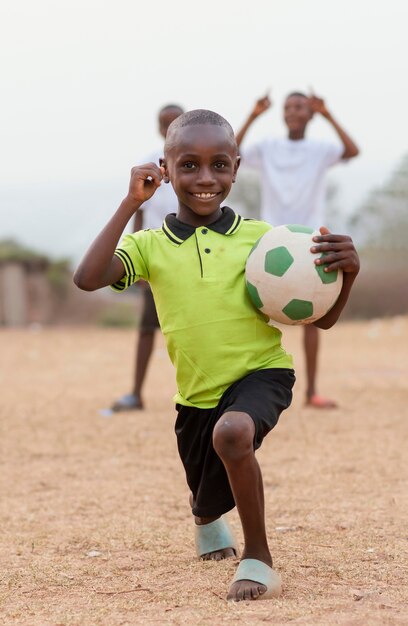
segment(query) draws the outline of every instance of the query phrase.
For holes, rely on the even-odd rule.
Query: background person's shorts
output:
[[[143,331],[154,331],[160,327],[155,304],[152,292],[149,286],[147,285],[142,287],[143,293],[143,302],[142,313],[140,322],[139,329]]]
[[[215,424],[224,413],[233,411],[248,413],[255,423],[254,450],[260,447],[264,437],[274,428],[282,411],[290,405],[292,398],[292,390],[295,380],[294,370],[290,369],[270,369],[255,371],[231,385],[224,393],[216,407],[208,409],[176,405],[178,413],[175,426],[179,453],[185,470],[188,485],[193,495],[192,513],[199,517],[209,517],[221,515],[234,508],[235,503],[223,463],[213,448],[212,437]]]

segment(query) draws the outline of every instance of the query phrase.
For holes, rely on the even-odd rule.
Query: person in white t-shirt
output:
[[[135,362],[133,386],[131,393],[122,396],[112,404],[111,410],[115,412],[139,409],[143,409],[142,389],[154,344],[155,331],[160,328],[153,296],[148,283],[143,283],[143,306],[139,330]],[[143,208],[137,211],[135,216],[134,227],[135,232],[144,229],[156,229],[161,228],[164,219],[168,213],[177,213],[178,201],[171,185],[161,185],[150,199],[143,204]],[[160,109],[158,116],[159,133],[165,139],[168,128],[172,121],[185,111],[177,104],[168,104]],[[159,166],[159,159],[163,157],[163,151],[159,150],[148,155],[142,162],[146,163],[153,162]]]
[[[267,138],[245,149],[240,148],[241,161],[242,165],[257,169],[261,175],[261,219],[274,225],[294,223],[309,226],[317,229],[324,224],[325,173],[330,167],[343,160],[354,158],[359,152],[358,147],[329,111],[323,99],[314,95],[308,96],[299,92],[293,92],[287,96],[284,105],[284,120],[288,130],[287,138]],[[307,379],[306,403],[317,408],[329,408],[337,406],[335,402],[317,393],[316,388],[317,360],[319,339],[317,327],[311,324],[304,326],[304,343]],[[307,126],[315,113],[322,115],[332,126],[340,141],[332,143],[305,138]],[[240,146],[249,128],[257,118],[271,107],[271,101],[268,95],[257,101],[246,121],[236,136],[238,146]]]

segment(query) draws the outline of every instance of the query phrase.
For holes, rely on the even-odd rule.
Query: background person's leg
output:
[[[135,367],[133,394],[140,402],[140,409],[143,405],[141,394],[143,385],[147,371],[149,362],[153,351],[155,332],[154,330],[140,330],[137,345]]]
[[[143,409],[142,390],[151,356],[153,351],[155,334],[156,330],[160,328],[153,296],[150,288],[146,285],[143,289],[143,307],[137,343],[132,392],[121,397],[112,405],[111,409],[116,412],[121,411]]]
[[[305,357],[306,375],[307,386],[306,391],[306,404],[318,408],[332,408],[336,407],[336,403],[329,399],[319,395],[316,391],[316,384],[318,360],[319,342],[319,329],[311,323],[304,326],[303,344]]]

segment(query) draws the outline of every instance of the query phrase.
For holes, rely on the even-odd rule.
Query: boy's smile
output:
[[[219,218],[221,214],[220,205],[227,196],[236,177],[239,161],[236,144],[224,127],[211,124],[199,124],[180,127],[177,131],[177,141],[173,142],[166,151],[164,162],[167,174],[179,199],[179,207],[177,216],[180,220],[193,226],[209,224]]]

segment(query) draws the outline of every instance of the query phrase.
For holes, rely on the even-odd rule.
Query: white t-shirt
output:
[[[344,150],[343,145],[306,139],[292,140],[285,138],[279,139],[267,139],[241,151],[242,165],[258,169],[261,176],[261,219],[274,225],[295,223],[317,228],[324,224],[324,176],[327,169],[340,161]]]
[[[156,229],[161,227],[164,219],[169,213],[177,213],[178,205],[178,200],[172,187],[171,183],[165,183],[162,181],[161,185],[150,199],[143,203],[141,209],[143,212],[143,229]],[[157,151],[147,156],[141,163],[155,162],[159,166],[159,159],[163,157],[163,151]]]

